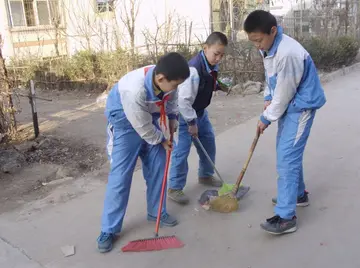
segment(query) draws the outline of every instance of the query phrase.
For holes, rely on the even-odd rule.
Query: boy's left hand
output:
[[[175,135],[173,134],[177,131],[178,125],[178,121],[175,119],[171,119],[173,120],[169,120],[169,125],[170,135]]]
[[[265,124],[260,120],[259,119],[257,127],[257,131],[261,134],[263,134],[264,130],[269,126]]]

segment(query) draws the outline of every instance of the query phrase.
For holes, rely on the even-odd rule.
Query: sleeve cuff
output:
[[[178,115],[174,114],[169,114],[168,117],[169,120],[178,120]]]
[[[271,123],[272,122],[268,120],[262,115],[261,114],[260,121],[266,125],[270,125]]]
[[[271,101],[272,100],[272,96],[270,94],[264,97],[265,102],[266,101]]]
[[[196,119],[194,119],[192,120],[186,123],[188,123],[188,125],[192,126],[196,124]]]
[[[164,134],[162,137],[161,143],[165,142],[167,140]]]

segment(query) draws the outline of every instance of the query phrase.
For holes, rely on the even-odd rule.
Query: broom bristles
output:
[[[177,237],[173,235],[174,236],[165,236],[154,238],[142,239],[131,241],[125,246],[122,249],[123,252],[136,252],[149,251],[162,250],[174,248],[180,248],[184,246],[184,245]]]

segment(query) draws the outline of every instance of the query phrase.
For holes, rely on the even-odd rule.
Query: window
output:
[[[97,11],[100,13],[105,12],[111,11],[110,12],[114,10],[114,0],[96,0],[97,7]]]
[[[13,27],[29,27],[45,25],[51,25],[56,26],[61,23],[61,19],[59,9],[59,0],[8,0],[8,8],[12,28]]]
[[[49,14],[48,4],[47,1],[37,1],[37,11],[38,15],[39,25],[49,25],[50,22],[49,17],[50,17]]]

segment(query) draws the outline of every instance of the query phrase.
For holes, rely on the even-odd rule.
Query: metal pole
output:
[[[33,121],[34,131],[35,137],[36,139],[39,135],[39,128],[37,112],[36,107],[36,96],[34,82],[33,80],[30,80],[30,88],[29,101],[31,106]]]

